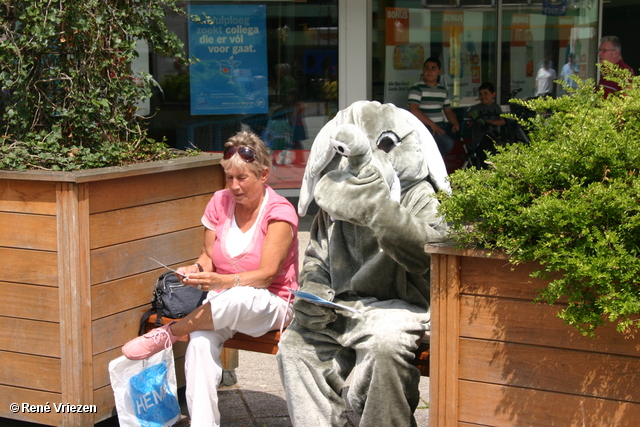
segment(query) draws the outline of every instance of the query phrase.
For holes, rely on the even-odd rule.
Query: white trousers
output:
[[[214,330],[204,330],[191,333],[185,357],[186,399],[193,427],[220,426],[220,413],[218,407],[217,389],[222,379],[222,368],[220,357],[224,342],[238,332],[257,337],[270,331],[279,329],[284,322],[285,327],[291,320],[294,313],[289,303],[267,290],[243,286],[229,289],[220,293],[210,292],[204,304],[209,304],[212,311]]]

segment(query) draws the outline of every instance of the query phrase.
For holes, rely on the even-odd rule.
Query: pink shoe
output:
[[[171,332],[170,325],[176,322],[173,322],[154,329],[141,336],[134,339],[125,344],[122,348],[122,352],[128,359],[135,360],[140,360],[145,359],[165,349],[169,349],[180,337],[176,336]]]

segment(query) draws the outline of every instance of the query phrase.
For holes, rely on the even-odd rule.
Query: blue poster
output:
[[[191,115],[232,114],[256,114],[268,112],[268,88],[266,32],[266,5],[190,5],[189,13],[198,16],[208,23],[196,23],[189,20],[189,45],[190,55],[194,56],[200,61],[190,65]]]
[[[543,0],[543,15],[552,16],[565,16],[567,7],[567,0]]]

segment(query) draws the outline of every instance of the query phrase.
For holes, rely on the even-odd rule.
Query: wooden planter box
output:
[[[546,286],[545,282],[529,277],[532,266],[523,265],[513,269],[504,256],[491,255],[484,251],[458,250],[452,247],[427,245],[426,250],[432,257],[432,318],[430,395],[431,403],[430,426],[575,426],[596,427],[607,426],[640,426],[640,337],[623,336],[609,325],[598,330],[594,339],[584,337],[575,329],[564,324],[556,315],[559,307],[532,303],[537,290]]]
[[[141,314],[149,308],[153,286],[162,269],[149,256],[170,265],[180,265],[195,259],[201,252],[203,228],[199,220],[213,192],[224,187],[224,178],[219,154],[193,157],[121,167],[75,172],[0,172],[0,416],[49,425],[88,426],[115,415],[114,401],[108,373],[108,362],[121,354],[120,346],[137,335]],[[95,413],[56,413],[53,404],[95,405]],[[50,413],[11,412],[11,403],[51,406]]]

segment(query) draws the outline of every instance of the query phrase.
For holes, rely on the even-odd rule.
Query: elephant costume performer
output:
[[[391,104],[360,101],[341,111],[321,129],[312,146],[302,185],[298,210],[303,217],[314,198],[320,209],[314,220],[300,278],[301,290],[359,310],[361,314],[327,308],[298,299],[294,302],[295,319],[283,335],[277,357],[293,426],[300,427],[336,426],[350,425],[342,392],[346,378],[353,370],[347,400],[362,426],[407,426],[415,424],[413,413],[419,402],[419,371],[411,363],[420,340],[429,330],[430,316],[429,255],[424,252],[424,243],[444,240],[447,228],[437,213],[436,190],[450,191],[444,162],[430,133],[412,114]]]

